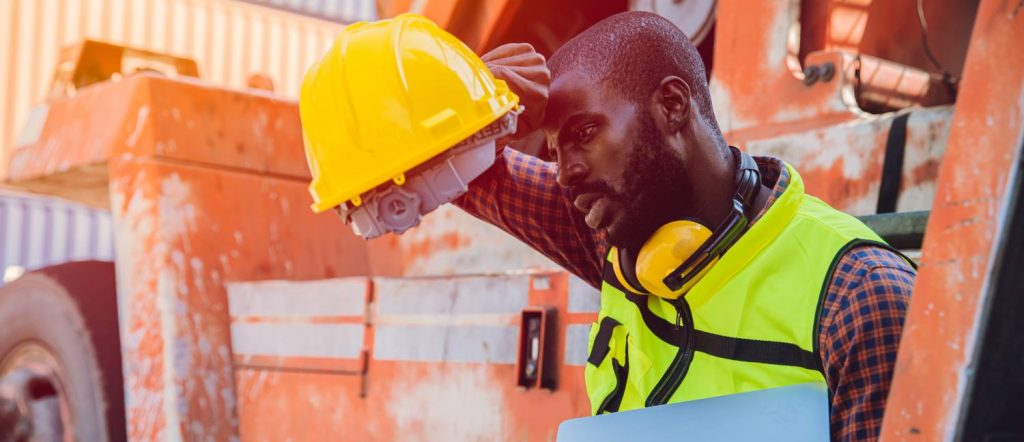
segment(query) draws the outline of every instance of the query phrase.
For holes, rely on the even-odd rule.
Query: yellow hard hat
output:
[[[424,17],[413,14],[404,14],[392,19],[352,24],[345,28],[327,53],[307,71],[301,91],[299,105],[307,157],[312,177],[310,188],[314,212],[322,212],[347,202],[354,208],[362,203],[361,195],[389,181],[401,186],[405,181],[405,173],[438,155],[496,121],[517,106],[518,98],[503,81],[495,79],[479,57],[460,41]]]

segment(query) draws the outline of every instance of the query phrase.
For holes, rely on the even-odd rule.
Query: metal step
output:
[[[925,228],[931,211],[915,211],[911,212],[903,212],[879,214],[856,217],[874,231],[893,247],[902,250],[912,250],[921,248]]]

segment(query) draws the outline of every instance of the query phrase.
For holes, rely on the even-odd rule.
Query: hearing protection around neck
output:
[[[692,220],[675,220],[661,226],[645,242],[635,254],[627,250],[611,249],[610,258],[615,274],[622,286],[638,294],[651,294],[667,299],[674,300],[688,292],[714,265],[748,228],[750,211],[760,185],[760,174],[753,158],[735,148],[729,148],[741,158],[736,174],[736,190],[732,200],[732,208],[725,220],[714,230]]]

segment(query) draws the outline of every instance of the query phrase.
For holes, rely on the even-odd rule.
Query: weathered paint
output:
[[[935,175],[945,149],[952,107],[909,108],[899,112],[874,115],[860,110],[855,82],[862,81],[859,94],[873,94],[870,100],[883,101],[925,94],[926,85],[911,81],[918,72],[891,63],[860,57],[838,50],[811,52],[803,62],[803,66],[833,63],[836,75],[830,80],[805,85],[797,56],[798,42],[792,38],[799,23],[799,1],[719,1],[714,66],[710,85],[717,118],[728,142],[757,154],[780,158],[795,166],[805,180],[809,192],[839,209],[858,215],[875,213],[887,137],[892,120],[902,112],[910,113],[907,129],[905,158],[897,207],[899,211],[928,209],[934,194]],[[854,65],[860,65],[869,79],[855,77]]]
[[[391,235],[370,241],[371,247],[392,242],[397,257],[401,257],[400,271],[391,274],[406,276],[419,276],[486,273],[512,269],[552,269],[558,266],[539,253],[497,228],[483,222],[452,205],[445,205],[422,220],[421,225],[406,232],[400,236]]]
[[[186,56],[197,60],[201,78],[212,84],[242,89],[247,87],[248,76],[261,73],[272,81],[278,94],[296,98],[304,71],[333,41],[343,24],[232,0],[5,0],[0,3],[0,59],[5,63],[0,68],[0,94],[6,98],[0,105],[0,152],[6,155],[28,119],[31,107],[46,97],[62,48],[90,38],[152,51]],[[343,0],[348,7],[337,8],[345,12],[345,19],[371,19],[375,16],[371,0]],[[290,1],[288,5],[307,12],[310,8]],[[4,175],[7,165],[4,160],[0,164],[0,176]]]
[[[229,440],[238,436],[226,282],[271,279],[318,279],[369,273],[366,244],[327,217],[316,217],[308,211],[307,176],[295,103],[264,95],[209,88],[194,82],[140,75],[115,83],[99,84],[75,97],[51,103],[51,112],[38,143],[15,152],[15,174],[29,180],[95,164],[108,164],[97,172],[108,176],[117,250],[118,295],[122,336],[129,437],[136,439],[201,439]],[[61,129],[66,124],[76,126],[79,131]],[[106,113],[91,111],[98,108],[110,109]]]
[[[951,105],[941,107],[908,109],[902,112],[863,116],[848,122],[767,138],[745,140],[736,136],[729,141],[744,147],[753,154],[781,158],[795,166],[804,180],[809,193],[822,199],[839,209],[855,215],[875,214],[888,132],[893,120],[902,113],[910,113],[907,123],[904,162],[897,211],[927,210],[935,193],[935,175],[945,150],[952,110]]]
[[[583,296],[598,296],[596,290],[579,290],[571,296],[569,277],[564,271],[442,277],[377,278],[373,282],[368,327],[375,334],[366,373],[330,372],[314,366],[268,367],[235,366],[236,383],[239,387],[241,436],[251,440],[316,439],[367,440],[553,440],[558,423],[567,418],[585,415],[589,410],[581,373],[590,327],[597,315],[592,312],[569,312],[570,296],[578,297],[577,305],[594,305]],[[517,388],[515,368],[519,313],[528,306],[549,306],[557,312],[555,360],[546,362],[555,365],[559,384],[555,390]],[[274,282],[279,288],[309,284],[300,282]],[[399,339],[384,336],[399,328],[405,333]],[[493,332],[510,335],[495,340]],[[282,415],[290,416],[287,420],[276,419]]]
[[[753,131],[768,136],[848,121],[858,116],[849,83],[842,73],[848,60],[837,52],[821,52],[809,55],[804,64],[834,63],[837,74],[831,81],[815,83],[812,87],[804,85],[791,35],[794,27],[798,26],[799,4],[798,0],[768,1],[723,0],[718,3],[714,63],[710,85],[718,122],[724,132],[736,134]]]
[[[1020,14],[1019,2],[984,0],[980,3],[965,66],[963,80],[950,131],[948,149],[939,171],[937,189],[925,236],[920,268],[902,339],[883,427],[883,440],[955,440],[966,389],[972,380],[972,369],[980,332],[983,328],[982,311],[988,299],[994,258],[1007,213],[1007,187],[1016,174],[1024,141],[1024,81],[1024,14]]]

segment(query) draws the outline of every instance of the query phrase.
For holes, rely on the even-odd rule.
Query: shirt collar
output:
[[[771,189],[771,192],[765,205],[761,210],[750,222],[752,224],[761,218],[764,214],[786,189],[790,181],[790,176],[787,169],[781,160],[771,157],[754,157],[760,173],[761,180],[763,185]]]

